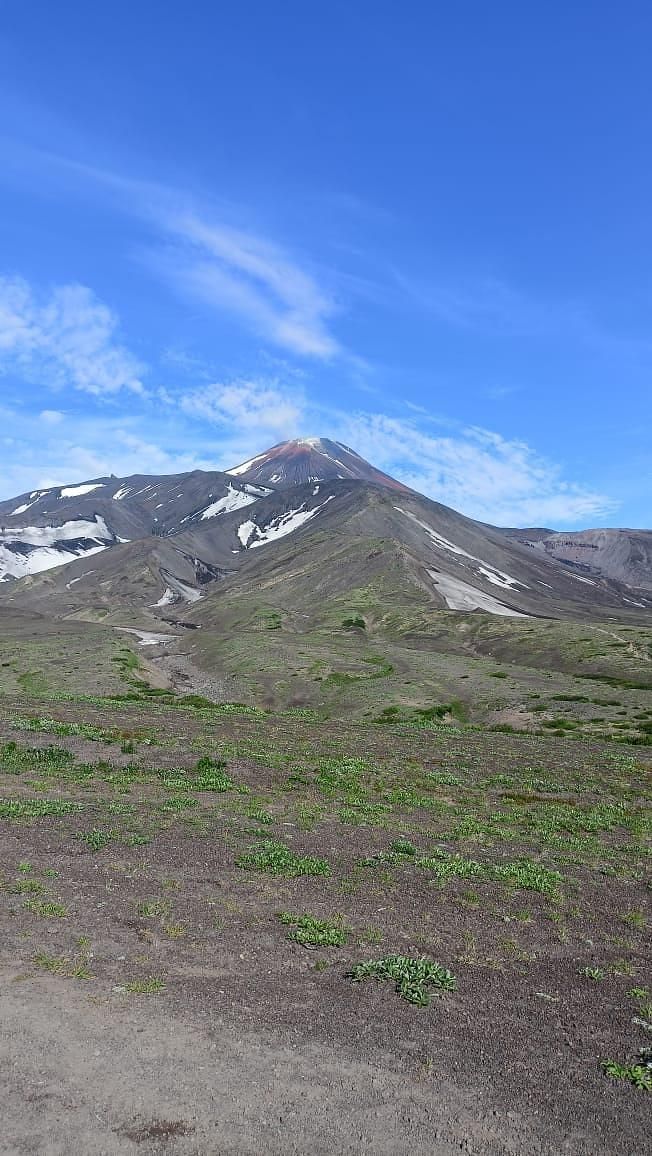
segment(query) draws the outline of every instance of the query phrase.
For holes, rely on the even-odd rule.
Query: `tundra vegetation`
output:
[[[127,662],[124,645],[107,649],[106,682],[96,689],[56,675],[51,642],[41,641],[40,662],[9,648],[0,705],[0,903],[5,921],[1,947],[4,972],[24,986],[49,980],[122,1013],[192,1017],[210,1006],[236,1024],[242,1007],[253,1029],[343,1044],[372,1060],[387,1051],[409,1085],[451,1077],[468,1089],[482,1081],[497,1112],[524,1101],[552,1123],[561,1104],[568,1117],[594,1115],[582,1153],[600,1136],[612,1152],[636,1151],[651,1086],[652,997],[650,993],[651,700],[637,662],[627,676],[621,660],[587,680],[563,669],[567,659],[527,667],[495,658],[417,654],[407,678],[398,643],[367,651],[356,668],[321,670],[326,699],[264,706],[251,678],[235,680],[241,700],[214,702],[204,694],[141,685],[140,654]],[[343,639],[365,633],[354,609],[341,621]],[[507,638],[504,624],[477,622],[476,637]],[[577,647],[578,630],[565,627],[567,648]],[[426,694],[426,659],[431,663],[431,694]],[[20,661],[39,677],[21,678]]]

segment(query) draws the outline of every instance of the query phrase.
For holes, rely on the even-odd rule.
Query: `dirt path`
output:
[[[0,1059],[3,1093],[1,1152],[7,1155],[69,1156],[72,1151],[91,1156],[128,1153],[233,1154],[381,1154],[513,1156],[546,1152],[519,1113],[483,1118],[473,1097],[438,1078],[435,1096],[431,1084],[401,1078],[381,1066],[351,1059],[342,1051],[304,1041],[290,1047],[246,1030],[239,1032],[208,1017],[205,1026],[176,1018],[157,1008],[154,1000],[93,999],[73,988],[69,981],[43,977],[19,981],[5,973],[2,977]]]
[[[617,641],[626,645],[628,653],[635,657],[641,661],[650,662],[650,657],[643,649],[638,647],[630,640],[626,639],[614,632],[596,626],[592,628],[600,633],[612,638]]]

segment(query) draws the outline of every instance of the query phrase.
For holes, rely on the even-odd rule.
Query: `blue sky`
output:
[[[434,4],[419,0],[265,0],[100,2],[0,0],[0,496],[105,474],[227,467],[286,437],[315,434],[337,438],[432,497],[476,517],[506,525],[652,525],[652,264],[652,157],[650,153],[652,8],[636,0],[617,7],[602,0]]]

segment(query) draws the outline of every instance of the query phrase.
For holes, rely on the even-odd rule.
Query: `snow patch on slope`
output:
[[[56,547],[49,546],[37,547],[26,552],[14,552],[0,542],[0,581],[6,581],[10,579],[19,579],[28,575],[32,575],[76,560],[81,557],[86,557],[106,549],[108,544],[80,545],[76,548]]]
[[[31,575],[94,553],[104,549],[115,540],[101,517],[97,516],[92,520],[71,520],[60,526],[32,526],[0,531],[0,582]]]
[[[162,607],[173,604],[177,601],[179,596],[168,586],[167,586],[162,596],[154,605],[157,607]]]
[[[483,610],[496,615],[519,617],[529,617],[528,615],[510,608],[491,595],[478,590],[461,580],[432,570],[427,570],[445,601],[449,609],[460,611],[466,611]]]
[[[500,570],[478,557],[471,554],[438,533],[410,512],[396,506],[394,508],[409,518],[423,529],[429,536],[437,547],[451,553],[468,559],[472,562],[480,564],[472,569],[493,584],[509,590],[517,586],[528,589],[525,583],[515,579],[508,574]]]
[[[252,494],[241,491],[229,485],[227,494],[211,504],[202,512],[200,520],[204,520],[239,509],[252,503],[257,500],[257,496]]]
[[[114,537],[101,516],[96,515],[92,520],[76,519],[68,521],[59,526],[32,526],[8,529],[0,533],[0,542],[8,543],[12,541],[37,545],[52,545],[64,541],[86,538],[93,538],[106,541],[113,541]]]
[[[247,549],[258,547],[288,535],[292,533],[317,515],[334,497],[330,496],[324,503],[307,511],[303,505],[298,509],[289,511],[272,519],[264,528],[260,527],[250,519],[237,529],[237,534],[243,546]]]
[[[15,516],[20,515],[28,511],[35,503],[35,501],[30,501],[19,506],[11,512],[11,516]]]
[[[100,488],[105,488],[105,483],[89,483],[76,486],[62,488],[59,495],[60,499],[83,496],[92,492]]]

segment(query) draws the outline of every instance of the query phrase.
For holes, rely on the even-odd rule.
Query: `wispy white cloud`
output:
[[[612,500],[588,487],[565,479],[560,466],[542,457],[524,442],[505,439],[496,433],[478,428],[459,429],[446,437],[436,437],[422,429],[417,422],[379,414],[360,413],[339,418],[337,434],[376,464],[417,490],[472,517],[501,525],[573,525],[602,518],[616,506]]]
[[[147,263],[174,291],[202,302],[218,312],[234,314],[251,333],[292,354],[326,361],[336,357],[357,360],[345,351],[332,330],[332,321],[339,308],[332,292],[324,282],[341,280],[340,274],[329,275],[322,267],[318,273],[307,258],[296,254],[281,242],[240,224],[247,207],[221,204],[218,209],[178,188],[140,180],[63,158],[49,156],[42,158],[62,176],[84,188],[94,187],[122,214],[139,218],[146,226],[152,240],[141,252]]]
[[[113,472],[121,476],[132,473],[166,473],[197,469],[226,469],[288,437],[321,434],[347,443],[376,465],[435,500],[481,520],[500,525],[549,525],[556,527],[590,524],[602,520],[615,506],[609,498],[578,481],[566,479],[560,466],[542,457],[527,444],[481,428],[446,426],[445,435],[436,435],[425,414],[404,417],[365,411],[349,414],[327,408],[311,401],[300,384],[271,377],[218,383],[167,396],[165,405],[120,418],[74,417],[66,413],[56,425],[44,418],[36,438],[27,418],[15,413],[11,420],[12,439],[7,439],[0,459],[0,495],[7,497],[47,484],[82,481]]]
[[[166,211],[159,214],[159,227],[175,241],[174,245],[150,254],[151,263],[166,276],[172,285],[220,311],[235,314],[260,337],[296,355],[329,360],[343,351],[330,330],[329,323],[335,311],[334,299],[318,284],[317,279],[280,246],[267,239],[191,213]]]
[[[309,410],[302,391],[296,387],[285,387],[275,378],[264,378],[259,380],[239,380],[202,387],[180,396],[179,408],[191,418],[210,423],[215,429],[215,434],[218,439],[217,456],[221,466],[225,469],[250,456],[253,445],[257,451],[270,445],[302,434]]]
[[[60,390],[70,388],[99,396],[119,393],[122,389],[142,394],[144,366],[117,340],[118,324],[116,315],[85,286],[75,284],[56,287],[41,297],[21,278],[0,277],[0,371],[17,373],[23,380]]]

